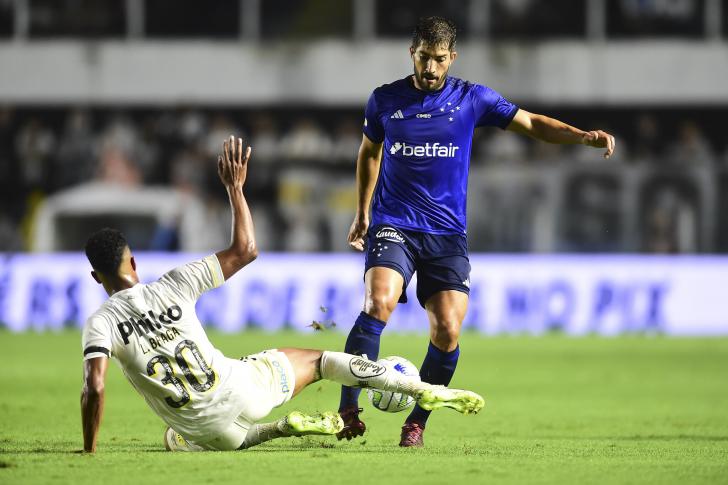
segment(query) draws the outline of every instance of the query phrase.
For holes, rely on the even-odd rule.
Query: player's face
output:
[[[414,62],[414,67],[415,81],[418,88],[427,91],[434,91],[440,89],[444,83],[449,70],[450,66],[457,56],[456,51],[451,51],[445,46],[432,46],[421,44],[416,48],[410,48],[411,56]]]

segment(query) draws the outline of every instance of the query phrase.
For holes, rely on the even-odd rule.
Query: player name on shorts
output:
[[[420,145],[411,145],[401,142],[395,142],[390,149],[390,153],[394,155],[401,151],[400,156],[411,157],[431,157],[454,158],[460,147],[450,143],[446,146],[436,142],[432,144],[428,142],[424,146]]]
[[[144,315],[120,322],[117,326],[125,345],[129,345],[129,338],[134,332],[138,335],[147,337],[150,332],[153,332],[152,339],[156,336],[154,332],[158,333],[160,338],[166,334],[170,341],[179,335],[179,331],[173,327],[170,329],[164,329],[163,324],[167,325],[179,321],[182,316],[182,311],[179,306],[173,305],[164,312],[156,316],[151,310]]]

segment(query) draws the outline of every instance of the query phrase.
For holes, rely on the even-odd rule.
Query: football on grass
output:
[[[410,396],[400,393],[369,388],[367,392],[369,400],[374,407],[382,411],[389,412],[399,412],[412,407],[416,401]],[[406,359],[398,356],[392,356],[380,359],[376,363],[381,364],[393,369],[401,374],[419,379],[419,372],[416,366]]]

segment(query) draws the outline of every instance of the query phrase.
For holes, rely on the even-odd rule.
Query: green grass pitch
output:
[[[362,398],[368,431],[364,439],[341,443],[332,438],[286,438],[243,452],[182,454],[165,452],[162,443],[163,423],[150,411],[113,364],[109,370],[106,409],[96,456],[74,453],[81,448],[79,393],[81,382],[81,352],[78,332],[12,334],[4,331],[0,333],[0,359],[3,381],[0,393],[0,484],[31,483],[177,484],[220,483],[275,484],[344,484],[401,483],[411,484],[550,483],[728,483],[728,339],[671,339],[658,337],[570,338],[561,336],[488,338],[473,334],[462,335],[462,357],[452,385],[476,390],[486,396],[486,408],[478,416],[462,416],[448,409],[434,412],[425,433],[425,449],[401,449],[396,445],[405,413],[391,415],[375,410]],[[211,340],[229,356],[238,356],[273,347],[290,346],[343,349],[344,335],[327,331],[308,335],[248,333],[233,335],[211,333]],[[337,409],[338,385],[326,382],[313,385],[292,402],[272,412],[273,419],[294,408],[306,411]],[[381,355],[403,355],[419,365],[427,345],[425,335],[384,335]]]

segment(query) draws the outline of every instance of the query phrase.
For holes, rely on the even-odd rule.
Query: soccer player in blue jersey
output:
[[[560,144],[580,144],[605,149],[604,157],[611,157],[615,144],[614,137],[602,130],[584,131],[554,119],[520,109],[491,88],[449,76],[448,71],[455,59],[456,27],[448,20],[437,17],[421,18],[414,31],[410,52],[414,65],[414,74],[375,89],[366,106],[363,135],[357,162],[357,211],[348,235],[349,245],[365,253],[365,304],[347,338],[344,351],[377,360],[381,334],[397,303],[406,301],[405,290],[415,270],[418,274],[416,296],[429,317],[430,343],[420,370],[422,381],[447,386],[453,376],[460,352],[458,339],[468,303],[470,267],[466,239],[466,194],[471,145],[474,127],[493,126],[527,135],[539,140]],[[365,432],[358,405],[359,389],[343,386],[339,411],[346,425],[337,437],[351,439]],[[400,446],[421,446],[429,412],[416,405],[402,428]]]

